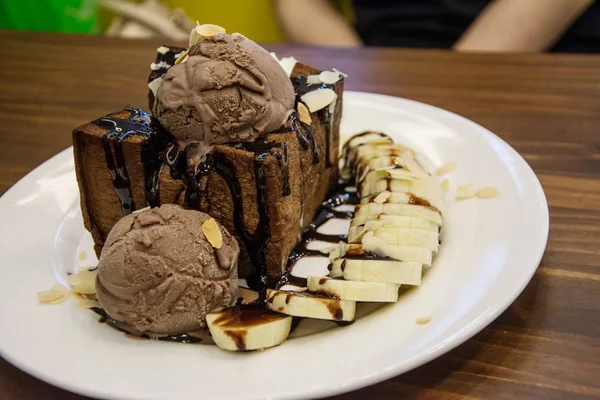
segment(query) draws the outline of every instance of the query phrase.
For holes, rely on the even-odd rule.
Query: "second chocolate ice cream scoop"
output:
[[[293,87],[286,73],[275,59],[261,46],[239,34],[228,35],[223,33],[210,38],[205,38],[190,47],[187,59],[169,69],[157,92],[153,113],[165,128],[181,142],[198,142],[206,146],[243,141],[254,141],[263,134],[280,128],[285,122],[294,108],[295,95]]]

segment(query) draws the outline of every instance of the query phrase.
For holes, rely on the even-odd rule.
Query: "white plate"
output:
[[[0,354],[14,365],[43,380],[69,390],[94,397],[127,399],[196,398],[252,399],[257,398],[302,398],[332,395],[370,385],[410,370],[452,349],[485,327],[513,302],[535,272],[545,247],[549,225],[547,204],[541,185],[528,165],[511,147],[484,128],[459,116],[431,106],[399,98],[346,91],[342,132],[348,134],[368,129],[381,130],[422,153],[438,166],[450,161],[458,162],[458,169],[451,174],[452,187],[472,181],[477,187],[494,186],[501,192],[500,197],[488,200],[472,199],[448,204],[440,254],[419,289],[407,291],[396,305],[384,307],[356,321],[353,325],[287,341],[282,346],[262,352],[228,353],[213,346],[191,345],[129,339],[99,321],[94,313],[76,307],[73,301],[56,306],[37,305],[36,292],[50,288],[57,280],[65,279],[60,271],[71,270],[79,263],[77,250],[90,245],[78,216],[77,193],[71,149],[65,150],[26,176],[0,199],[0,241],[2,260],[0,267]],[[421,317],[432,318],[429,323],[422,325],[415,323]]]

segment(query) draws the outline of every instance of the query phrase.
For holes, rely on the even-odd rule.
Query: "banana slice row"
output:
[[[396,143],[386,135],[376,132],[366,132],[349,139],[343,150],[344,164],[342,175],[347,178],[354,177],[361,203],[355,207],[355,213],[349,229],[347,243],[339,243],[330,254],[330,276],[307,276],[307,291],[297,292],[268,289],[266,296],[266,310],[236,313],[235,308],[209,314],[206,319],[213,338],[219,347],[232,351],[260,349],[278,345],[286,339],[291,329],[292,317],[310,318],[343,322],[354,321],[356,302],[397,302],[400,285],[421,285],[422,269],[431,266],[433,257],[439,250],[439,231],[442,225],[443,193],[437,181],[427,172],[411,149]]]

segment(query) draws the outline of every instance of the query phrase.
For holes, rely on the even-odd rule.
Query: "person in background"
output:
[[[532,52],[550,51],[600,53],[600,5],[593,0],[421,0],[352,0],[354,22],[327,0],[305,0],[299,1],[275,0],[276,11],[285,37],[292,42],[307,44],[353,46],[365,45],[433,48],[452,48],[459,51],[509,51]]]

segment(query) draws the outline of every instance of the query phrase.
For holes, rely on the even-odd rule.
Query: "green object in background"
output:
[[[97,4],[96,0],[0,0],[0,29],[11,29],[79,33],[97,33]]]

